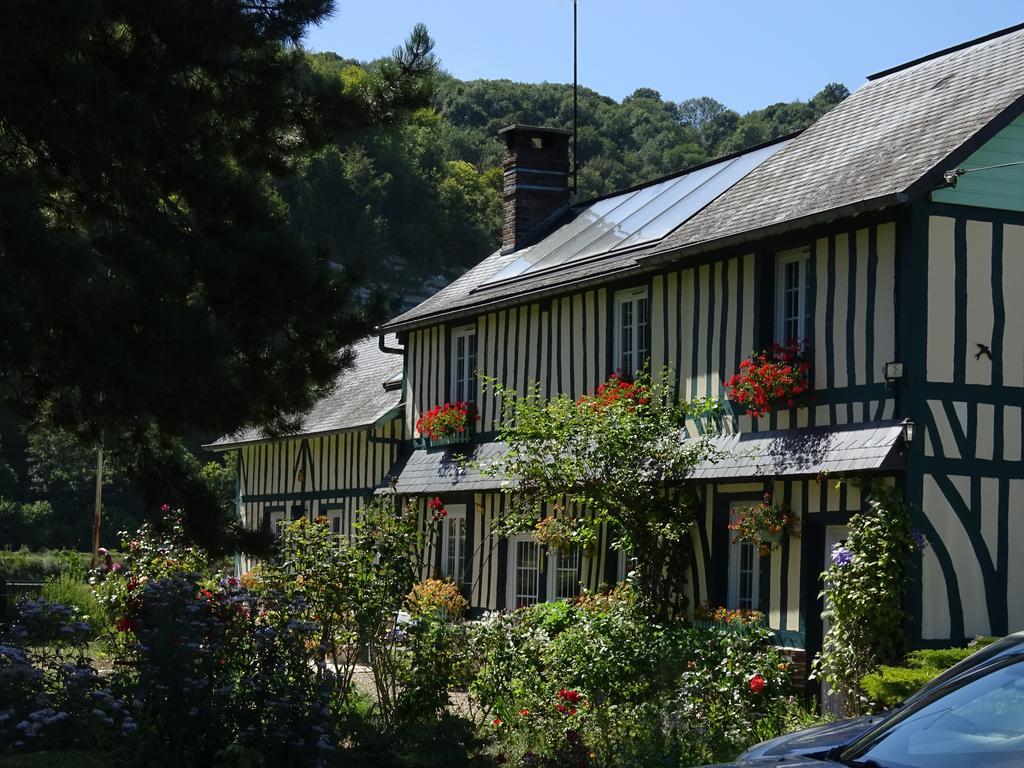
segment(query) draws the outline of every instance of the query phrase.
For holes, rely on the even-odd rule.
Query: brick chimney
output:
[[[568,178],[569,174],[568,152],[570,132],[566,130],[516,124],[498,131],[507,144],[503,164],[503,213],[502,252],[516,250],[526,244],[527,236],[554,213],[568,204],[569,198]]]

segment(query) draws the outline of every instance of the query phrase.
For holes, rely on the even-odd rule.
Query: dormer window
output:
[[[614,329],[614,355],[613,366],[622,376],[631,377],[641,370],[648,359],[649,301],[646,287],[620,291],[615,294]]]
[[[453,364],[451,380],[451,401],[462,401],[475,403],[477,394],[477,343],[475,326],[468,326],[453,330],[452,336]]]
[[[776,257],[775,306],[775,327],[774,340],[782,345],[794,340],[806,339],[807,334],[807,313],[809,288],[808,281],[808,268],[810,257],[810,248],[805,247],[779,253]]]

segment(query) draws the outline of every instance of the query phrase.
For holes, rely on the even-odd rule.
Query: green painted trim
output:
[[[958,178],[956,186],[938,189],[931,193],[931,200],[949,204],[961,204],[995,209],[1024,211],[1024,165],[1001,168],[994,168]],[[959,164],[966,169],[985,167],[1024,160],[1024,117],[1018,116]]]
[[[373,494],[374,488],[359,488],[357,489],[337,489],[287,493],[276,493],[245,495],[241,497],[242,503],[273,502],[300,501],[317,500],[333,498],[354,498],[367,497]]]

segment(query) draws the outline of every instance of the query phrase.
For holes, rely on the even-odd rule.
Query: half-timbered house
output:
[[[235,450],[237,466],[237,512],[239,520],[248,527],[276,529],[282,522],[304,517],[325,517],[335,535],[349,536],[358,511],[384,481],[396,461],[403,443],[402,398],[403,358],[400,350],[387,347],[388,338],[372,336],[353,345],[354,363],[337,378],[331,392],[302,418],[297,431],[285,437],[268,436],[250,428],[222,438],[206,447],[218,451]],[[253,564],[247,560],[238,562],[239,569],[246,570]]]
[[[909,589],[909,612],[919,641],[941,643],[1024,629],[1024,604],[1010,588],[1024,572],[1024,466],[1021,462],[1024,388],[1024,165],[1024,110],[1024,25],[878,73],[826,116],[801,133],[598,199],[569,205],[568,136],[564,131],[518,125],[505,129],[504,223],[501,247],[439,293],[382,326],[403,353],[372,380],[346,374],[333,407],[352,412],[342,401],[402,370],[401,390],[376,392],[374,415],[314,439],[313,431],[285,442],[243,441],[241,509],[253,526],[268,514],[287,514],[297,499],[333,504],[393,474],[400,494],[419,505],[438,495],[450,512],[432,553],[437,572],[464,585],[476,609],[503,609],[562,597],[620,579],[626,563],[605,539],[594,552],[548,553],[529,534],[501,540],[491,530],[509,500],[500,483],[455,460],[458,452],[482,460],[503,450],[495,438],[501,410],[476,384],[487,375],[519,390],[537,380],[544,394],[582,395],[619,370],[672,368],[678,397],[722,397],[724,381],[752,351],[791,337],[809,340],[814,372],[814,401],[756,418],[737,413],[726,420],[722,441],[734,457],[695,470],[704,509],[693,532],[692,603],[761,608],[785,645],[814,649],[821,641],[819,578],[832,544],[843,538],[848,517],[865,506],[856,483],[836,484],[835,478],[874,477],[901,487],[929,544]],[[765,558],[728,535],[729,518],[769,489],[799,516],[799,533]],[[474,401],[480,416],[475,437],[464,446],[427,447],[414,430],[418,417],[433,406],[456,400]],[[381,460],[352,482],[327,481],[353,470],[338,441],[357,433],[364,448],[380,448]]]
[[[694,534],[693,601],[764,608],[772,625],[796,644],[815,641],[821,630],[815,607],[819,574],[850,513],[863,505],[855,484],[835,485],[835,475],[866,474],[892,478],[920,512],[915,523],[929,539],[910,610],[924,640],[945,640],[1024,628],[1024,610],[1008,588],[1023,554],[1015,520],[1019,517],[1023,355],[1014,293],[1024,288],[1024,171],[1018,166],[966,173],[950,186],[948,172],[1024,160],[1024,32],[1017,29],[881,73],[802,134],[645,185],[567,209],[566,137],[559,132],[516,125],[507,131],[503,247],[434,297],[386,325],[406,347],[406,425],[433,405],[452,399],[476,399],[481,420],[475,453],[487,453],[498,415],[494,402],[475,391],[471,369],[520,388],[537,379],[545,393],[582,394],[616,369],[633,370],[645,359],[675,369],[679,397],[720,396],[723,382],[752,350],[795,335],[812,341],[816,397],[813,405],[735,419],[736,444],[759,441],[761,457],[700,468],[707,513]],[[468,581],[476,605],[496,609],[563,595],[559,568],[575,568],[586,586],[614,579],[621,566],[611,550],[572,559],[544,554],[533,540],[491,541],[488,527],[507,501],[492,479],[460,476],[448,450],[419,449],[406,456],[398,471],[400,491],[438,496],[465,513],[465,529],[452,535],[466,555],[455,577]],[[801,534],[764,559],[730,542],[726,527],[731,511],[769,487],[801,516]]]

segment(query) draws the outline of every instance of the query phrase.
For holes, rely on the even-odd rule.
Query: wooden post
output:
[[[97,451],[95,493],[94,514],[92,534],[92,545],[91,570],[97,567],[98,550],[100,546],[100,535],[102,508],[102,487],[103,465],[103,446],[101,441],[97,447]]]

